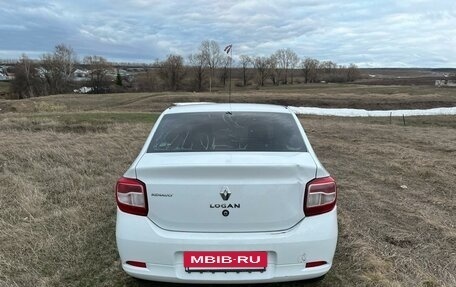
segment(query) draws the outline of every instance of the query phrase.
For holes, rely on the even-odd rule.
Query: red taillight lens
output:
[[[304,203],[304,212],[306,216],[309,216],[321,214],[331,211],[334,207],[336,203],[337,193],[337,189],[335,181],[332,177],[324,177],[315,179],[309,182],[306,187]]]
[[[126,178],[122,177],[117,181],[116,188],[116,194],[117,204],[120,210],[124,212],[137,215],[146,216],[148,212],[147,197],[146,192],[146,188],[144,183],[136,179]]]

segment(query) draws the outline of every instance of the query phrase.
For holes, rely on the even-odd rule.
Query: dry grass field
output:
[[[129,94],[125,95],[72,95],[54,96],[31,100],[1,102],[0,125],[0,286],[177,286],[172,284],[152,283],[132,279],[121,270],[115,243],[115,202],[113,186],[138,153],[158,114],[148,111],[159,111],[176,99],[194,100],[195,94]],[[339,182],[339,241],[333,268],[324,280],[318,283],[298,282],[268,285],[270,286],[456,286],[456,117],[409,117],[404,127],[401,120],[376,118],[305,117],[300,119],[320,159]],[[433,97],[454,103],[456,96],[426,94],[422,97],[432,102]],[[254,100],[272,98],[272,92],[251,91]],[[380,93],[376,97],[396,101],[394,94]],[[281,97],[286,99],[286,92],[293,96],[297,91],[282,92]],[[345,100],[349,101],[361,95],[354,93]],[[421,96],[418,91],[414,94],[408,91],[411,98]],[[364,96],[365,102],[376,102]],[[218,100],[218,94],[210,100]]]
[[[1,98],[9,92],[10,87],[10,83],[8,82],[0,81],[0,98]]]
[[[399,109],[447,107],[456,106],[456,89],[446,88],[436,88],[432,86],[385,86],[342,84],[301,84],[263,88],[259,90],[253,89],[242,89],[233,91],[232,102],[246,102],[263,103],[298,106],[329,107],[337,108],[388,109]],[[59,95],[16,101],[0,100],[0,107],[2,111],[30,112],[87,111],[93,110],[112,111],[133,111],[160,112],[175,102],[192,102],[199,101],[228,102],[228,96],[226,91],[220,91],[214,94],[206,93],[169,92],[157,93],[133,93],[90,95],[79,94]]]

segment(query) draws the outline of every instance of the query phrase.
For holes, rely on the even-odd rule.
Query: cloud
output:
[[[134,61],[152,61],[172,53],[187,55],[195,51],[203,40],[210,39],[216,40],[221,46],[232,43],[235,54],[268,55],[281,48],[292,48],[302,57],[312,57],[322,60],[331,60],[341,64],[355,63],[362,66],[385,67],[427,67],[456,66],[456,36],[456,1],[449,0],[424,1],[420,0],[396,1],[392,0],[354,1],[306,0],[246,1],[210,1],[144,0],[64,1],[20,0],[1,3],[0,8],[0,57],[15,57],[26,51],[29,55],[38,55],[52,50],[57,43],[70,44],[80,56],[95,54],[104,56],[111,60]]]

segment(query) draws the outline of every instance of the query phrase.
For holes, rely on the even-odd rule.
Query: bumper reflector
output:
[[[127,261],[126,264],[133,266],[142,268],[146,268],[146,264],[145,262],[133,261]]]
[[[307,262],[306,264],[306,268],[307,268],[315,267],[320,266],[328,263],[325,261],[314,261],[312,262]]]

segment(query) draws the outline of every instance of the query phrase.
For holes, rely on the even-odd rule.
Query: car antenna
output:
[[[229,60],[230,67],[229,68],[229,96],[228,94],[229,111],[226,113],[231,115],[232,114],[231,110],[231,93],[232,75],[232,56],[233,46],[231,43],[224,48],[224,52],[226,52],[228,56]]]

